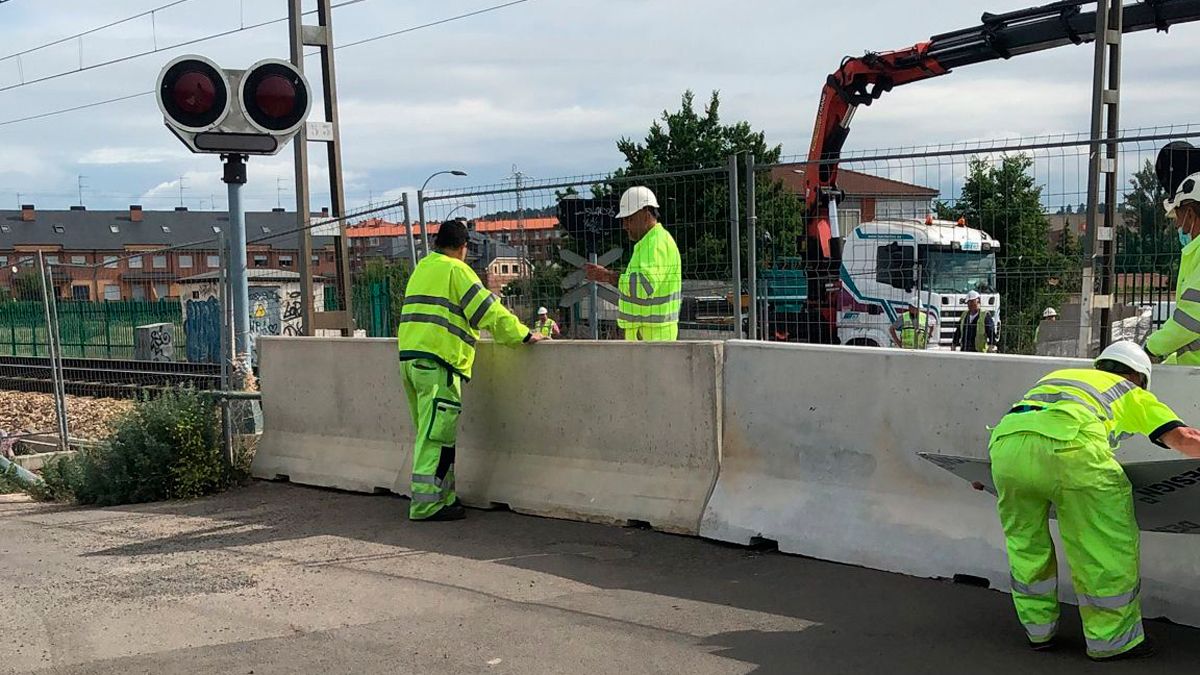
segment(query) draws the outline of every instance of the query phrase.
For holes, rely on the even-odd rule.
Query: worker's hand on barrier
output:
[[[1169,447],[1189,457],[1200,458],[1200,430],[1187,426],[1176,428],[1164,434],[1160,440]]]
[[[531,333],[529,338],[528,343],[532,345],[547,339],[546,337],[540,333]]]

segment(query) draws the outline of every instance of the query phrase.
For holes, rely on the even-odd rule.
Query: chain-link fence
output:
[[[815,341],[816,335],[834,335],[840,344],[893,347],[903,341],[906,323],[914,333],[926,332],[928,348],[991,349],[1006,353],[1077,356],[1080,325],[1081,270],[1086,260],[1085,241],[1091,233],[1087,215],[1088,160],[1091,144],[1085,134],[1063,135],[848,153],[839,162],[837,224],[843,241],[839,269],[829,276],[833,287],[812,284],[813,254],[807,250],[804,202],[806,173],[819,164],[802,159],[756,168],[757,208],[755,302],[746,297],[747,311],[758,319],[757,337],[770,340]],[[1200,127],[1186,126],[1126,131],[1116,141],[1119,150],[1115,167],[1121,184],[1116,223],[1103,222],[1103,203],[1098,228],[1112,228],[1116,255],[1096,259],[1097,275],[1109,274],[1114,294],[1109,330],[1114,338],[1142,339],[1171,313],[1181,245],[1161,206],[1165,195],[1155,179],[1154,159],[1167,141],[1200,135]],[[814,294],[823,294],[830,312],[812,312]],[[1097,324],[1092,332],[1093,354],[1105,329]],[[971,293],[979,294],[979,308],[968,303]]]

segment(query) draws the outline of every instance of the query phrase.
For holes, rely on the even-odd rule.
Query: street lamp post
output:
[[[450,212],[446,217],[447,220],[450,220],[453,215],[460,209],[473,210],[477,208],[477,205],[473,203],[465,203],[457,206],[453,209]]]
[[[428,255],[430,248],[424,209],[424,190],[432,179],[440,175],[447,174],[458,176],[467,176],[467,172],[460,170],[443,170],[430,175],[424,182],[422,186],[417,192],[418,204],[418,213],[422,237],[423,255]]]

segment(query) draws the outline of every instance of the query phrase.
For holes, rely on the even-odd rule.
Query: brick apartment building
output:
[[[469,221],[469,225],[473,230],[501,244],[508,245],[519,251],[526,243],[528,247],[528,257],[533,263],[556,262],[563,232],[556,217],[531,217],[519,222],[515,219],[480,219]],[[352,225],[348,230],[352,253],[357,249],[362,257],[366,257],[368,251],[377,251],[388,245],[387,239],[398,239],[397,245],[407,251],[408,228],[402,223],[393,223],[376,218]],[[413,224],[413,234],[419,239],[421,229],[419,224]],[[437,223],[430,223],[430,235],[437,232]]]
[[[857,212],[857,222],[867,222],[886,217],[923,218],[930,213],[932,201],[940,195],[937,189],[908,183],[841,168],[837,185],[845,192],[845,200],[839,204],[839,212]],[[783,183],[788,191],[800,195],[804,194],[805,164],[783,164],[771,169],[770,175],[774,179]]]
[[[36,269],[36,257],[39,250],[50,265],[58,265],[53,274],[57,297],[80,300],[157,300],[180,296],[179,280],[219,269],[220,258],[215,239],[228,225],[228,215],[223,212],[195,212],[181,207],[171,211],[146,211],[136,204],[122,211],[89,211],[82,207],[40,211],[30,204],[17,211],[0,209],[0,288],[12,288],[15,275]],[[286,232],[296,227],[296,215],[277,208],[270,212],[247,213],[247,256],[249,268],[297,270],[300,235],[293,233],[271,236],[275,232]],[[313,237],[312,274],[336,277],[335,254],[330,237]]]

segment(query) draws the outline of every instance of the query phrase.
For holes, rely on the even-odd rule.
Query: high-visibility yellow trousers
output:
[[[1098,423],[1081,427],[1073,440],[1059,440],[1029,430],[993,438],[990,447],[993,478],[999,495],[998,510],[1006,538],[1016,612],[1031,642],[1051,641],[1056,632],[1059,615],[1057,564],[1049,527],[1050,508],[1054,508],[1078,600],[1089,655],[1096,657],[1112,656],[1132,649],[1144,641],[1139,598],[1139,532],[1134,515],[1130,483],[1111,451],[1103,425]],[[1050,411],[1017,414],[1047,415]]]
[[[626,341],[675,341],[678,337],[678,323],[675,322],[660,324],[645,324],[624,329],[624,337]]]
[[[461,412],[461,377],[432,360],[416,359],[401,362],[402,377],[416,434],[411,480],[410,520],[426,519],[456,501],[454,468],[458,420]]]

